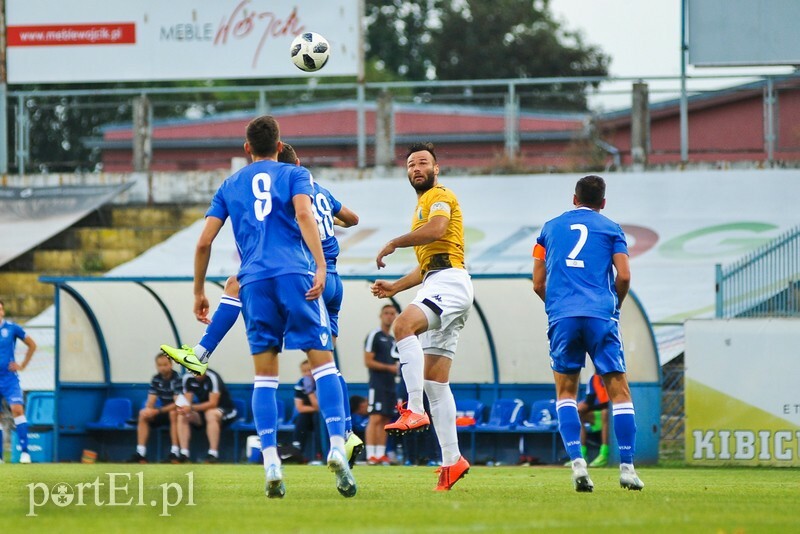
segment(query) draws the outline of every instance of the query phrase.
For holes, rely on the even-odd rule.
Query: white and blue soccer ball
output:
[[[300,69],[307,72],[312,72],[317,71],[324,67],[330,56],[330,46],[327,40],[319,34],[312,32],[306,32],[299,35],[292,41],[290,49],[290,57],[294,64]]]

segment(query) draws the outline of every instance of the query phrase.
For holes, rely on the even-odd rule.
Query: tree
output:
[[[448,3],[442,0],[366,0],[366,26],[367,61],[375,61],[377,69],[394,74],[406,80],[420,80],[431,79],[432,62],[428,57],[430,42],[441,13],[442,5]]]
[[[384,67],[410,80],[438,79],[447,80],[508,78],[607,76],[610,58],[597,47],[584,44],[581,34],[565,30],[554,18],[549,7],[549,0],[395,0],[386,6],[384,2],[368,0],[367,16],[369,23],[367,35],[368,57],[381,60]],[[530,103],[542,107],[586,109],[585,83],[538,88],[529,94]],[[473,92],[478,93],[483,89],[475,88]]]

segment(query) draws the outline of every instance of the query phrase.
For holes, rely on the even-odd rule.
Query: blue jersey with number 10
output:
[[[206,216],[217,218],[224,221],[230,216],[236,241],[241,257],[241,265],[238,278],[241,285],[286,274],[313,274],[315,270],[314,260],[302,237],[293,204],[293,197],[302,194],[315,198],[313,179],[305,167],[268,160],[253,162],[224,181],[213,198]]]
[[[618,299],[614,282],[613,255],[619,253],[628,254],[625,236],[620,226],[601,214],[588,208],[581,207],[567,212],[545,223],[536,243],[545,249],[546,285],[545,309],[550,323],[565,317],[592,317],[606,319],[619,317]]]

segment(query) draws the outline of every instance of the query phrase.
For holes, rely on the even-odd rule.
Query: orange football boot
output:
[[[398,402],[397,408],[400,416],[395,422],[385,425],[384,429],[389,435],[401,436],[412,431],[423,431],[429,428],[430,422],[428,415],[424,413],[420,414],[415,413],[402,407],[404,403]]]
[[[457,462],[450,466],[444,466],[437,469],[437,473],[439,473],[439,480],[435,491],[449,491],[457,481],[464,477],[469,472],[470,464],[462,455]]]

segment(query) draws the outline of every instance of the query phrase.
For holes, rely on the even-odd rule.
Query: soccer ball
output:
[[[290,52],[291,58],[294,64],[300,69],[307,72],[312,72],[320,70],[328,61],[330,54],[330,46],[326,39],[317,33],[311,32],[306,32],[297,36],[291,43]]]

